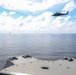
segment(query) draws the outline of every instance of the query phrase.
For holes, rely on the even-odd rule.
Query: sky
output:
[[[0,33],[76,33],[76,0],[0,0]],[[52,15],[57,12],[61,12],[66,13],[68,10],[69,12],[70,13],[64,16],[57,17],[53,16]]]

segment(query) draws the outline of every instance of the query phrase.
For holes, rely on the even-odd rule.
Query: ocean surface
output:
[[[9,56],[18,56],[23,54],[27,55],[25,54],[28,54],[36,58],[41,59],[50,60],[48,59],[53,60],[60,59],[64,57],[65,56],[76,58],[76,34],[0,34],[0,69],[2,69],[6,61]]]

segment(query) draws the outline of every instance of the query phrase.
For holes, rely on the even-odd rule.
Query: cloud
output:
[[[46,12],[42,14],[35,17],[31,16],[29,16],[25,18],[22,20],[23,24],[21,27],[21,30],[32,32],[41,31],[42,28],[45,32],[44,28],[46,28],[48,26],[51,19],[51,13],[50,12]],[[28,20],[25,19],[29,18],[28,19]]]
[[[9,12],[9,15],[13,15],[17,12]]]
[[[7,16],[8,14],[8,12],[7,14],[4,10],[1,14],[3,16]]]
[[[10,16],[9,16],[7,12],[3,11],[0,16],[0,26],[1,30],[0,31],[11,31],[15,28],[14,27],[13,25],[15,24],[15,19]]]
[[[76,28],[75,22],[76,23],[75,21],[71,21],[70,18],[70,16],[65,17],[67,18],[61,18],[59,19],[57,18],[53,20],[52,21],[50,24],[50,32],[52,28],[53,31],[52,32],[54,31],[55,33],[60,32],[58,33],[63,33],[67,32],[65,33],[74,32],[75,34],[76,30],[75,28]],[[53,23],[53,24],[52,25],[52,23]]]
[[[68,11],[66,10],[72,11],[75,7],[76,9],[76,4],[72,1],[68,3],[67,3],[64,8],[63,10],[65,10]]]
[[[40,1],[36,0],[18,0],[20,1],[14,0],[0,0],[0,6],[1,6],[7,9],[19,11],[24,11],[35,12],[44,10],[50,8],[55,5],[61,3],[65,3],[69,1],[70,0],[63,0],[65,1],[61,0],[38,0]]]
[[[33,16],[30,15],[26,17],[23,19],[24,24],[26,22],[30,22],[32,20]]]

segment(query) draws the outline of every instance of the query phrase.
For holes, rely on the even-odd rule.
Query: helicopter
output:
[[[53,16],[59,16],[66,15],[70,12],[68,11],[65,13],[57,12],[52,15]]]

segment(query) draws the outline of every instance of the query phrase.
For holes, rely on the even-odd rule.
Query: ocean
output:
[[[40,59],[51,60],[55,60],[60,59],[66,56],[74,58],[76,58],[76,34],[0,34],[0,70],[1,70],[6,62],[7,58],[10,56],[17,56],[21,55],[25,54],[23,55],[28,55],[28,54],[36,58]]]

